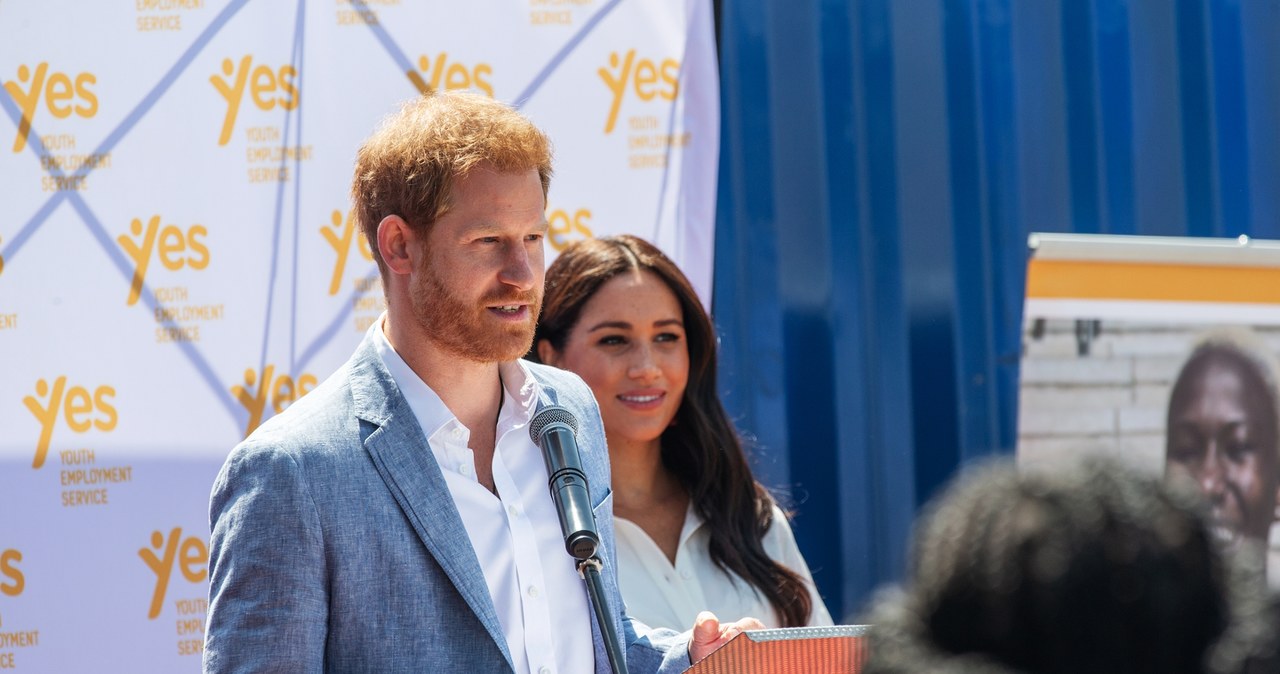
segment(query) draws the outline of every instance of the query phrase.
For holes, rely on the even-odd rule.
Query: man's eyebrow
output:
[[[482,221],[471,225],[459,234],[463,239],[467,239],[490,236],[498,236],[503,234],[508,230],[503,226],[494,222]],[[545,234],[550,230],[549,222],[545,217],[534,227],[540,234]]]
[[[1217,436],[1233,433],[1242,429],[1248,431],[1257,427],[1257,423],[1252,423],[1247,419],[1229,419],[1221,423],[1216,430],[1208,435]],[[1201,436],[1201,425],[1196,421],[1184,419],[1175,420],[1168,424],[1168,432],[1189,432]]]

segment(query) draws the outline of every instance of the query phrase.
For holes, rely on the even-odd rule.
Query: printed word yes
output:
[[[148,619],[154,619],[159,616],[165,595],[167,591],[175,564],[185,579],[193,583],[203,581],[207,576],[208,551],[204,542],[195,536],[182,538],[182,528],[174,527],[166,538],[160,531],[153,531],[150,538],[150,548],[145,547],[138,550],[138,554],[152,571],[156,574],[157,578],[148,614]]]
[[[33,72],[27,64],[20,64],[17,72],[18,80],[4,83],[5,89],[21,110],[21,118],[12,151],[18,153],[25,147],[42,93],[45,103],[45,107],[55,118],[64,119],[74,114],[84,118],[92,118],[98,110],[99,104],[96,94],[90,89],[90,85],[96,84],[96,77],[90,72],[81,72],[73,78],[66,73],[55,71],[50,74],[48,62],[40,62]]]
[[[470,68],[458,62],[448,63],[446,52],[441,52],[434,58],[434,63],[425,55],[420,56],[418,62],[418,70],[409,70],[406,74],[421,94],[426,94],[441,90],[441,84],[445,90],[469,89],[474,88],[479,89],[492,98],[495,92],[489,79],[492,74],[492,66],[486,63],[480,63]],[[428,76],[429,80],[423,78],[424,73]]]
[[[566,209],[555,209],[548,216],[548,240],[553,249],[558,252],[562,251],[573,241],[579,239],[588,239],[594,236],[592,231],[587,224],[593,215],[589,209],[579,209],[570,214]]]
[[[248,55],[241,58],[238,68],[230,58],[223,59],[221,70],[226,79],[216,74],[210,77],[210,81],[225,100],[227,108],[218,142],[219,147],[229,143],[246,88],[255,106],[262,111],[271,111],[278,104],[285,110],[294,110],[299,102],[299,90],[295,83],[298,72],[292,65],[285,65],[275,69],[261,64],[254,66],[252,56]]]
[[[649,101],[657,97],[672,102],[678,94],[680,62],[669,58],[656,62],[647,58],[636,59],[636,49],[630,49],[622,58],[617,51],[609,54],[609,68],[599,68],[597,72],[612,94],[612,102],[603,133],[608,134],[614,129],[621,104],[629,87],[641,101]]]
[[[22,561],[22,553],[15,549],[7,549],[0,553],[0,593],[8,596],[15,597],[21,594],[25,587],[25,577],[21,570],[17,567],[17,563]]]
[[[54,428],[59,417],[64,417],[69,428],[76,433],[86,433],[92,428],[105,432],[113,430],[118,424],[118,413],[112,402],[116,392],[111,386],[98,386],[91,395],[89,390],[81,386],[73,386],[67,389],[67,376],[58,376],[51,389],[46,379],[40,379],[36,384],[36,396],[25,396],[22,401],[42,426],[32,466],[34,470],[41,468],[46,458]]]
[[[344,221],[341,211],[335,209],[331,215],[331,227],[321,227],[319,231],[327,242],[332,246],[336,254],[335,264],[328,292],[330,296],[337,295],[344,274],[347,261],[354,239],[363,259],[367,261],[374,261],[368,238],[361,233],[357,237],[357,231],[354,220],[354,211],[349,211]]]
[[[154,251],[165,269],[176,271],[186,266],[196,270],[206,269],[210,260],[209,251],[203,239],[209,233],[203,225],[195,224],[185,230],[171,224],[160,227],[160,215],[153,215],[145,226],[139,218],[133,218],[129,229],[135,239],[124,233],[117,237],[117,241],[133,261],[135,268],[126,305],[131,306],[137,302]]]
[[[289,375],[276,375],[273,365],[266,365],[259,376],[251,367],[244,372],[244,386],[234,385],[230,388],[231,392],[250,413],[245,433],[246,437],[262,423],[269,396],[272,408],[276,414],[280,413],[296,400],[312,390],[319,381],[313,374],[304,373],[295,380]]]

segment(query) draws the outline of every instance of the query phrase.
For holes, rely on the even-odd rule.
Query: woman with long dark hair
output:
[[[686,629],[701,609],[723,616],[755,616],[769,627],[831,624],[831,618],[818,595],[785,516],[766,489],[753,478],[741,443],[716,393],[716,339],[711,321],[686,276],[657,248],[637,237],[625,235],[577,242],[566,248],[547,271],[544,304],[530,358],[576,372],[590,385],[600,405],[610,453],[619,574],[628,614],[650,625]]]

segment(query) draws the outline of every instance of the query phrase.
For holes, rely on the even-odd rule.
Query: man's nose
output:
[[[499,280],[503,283],[514,287],[522,291],[530,290],[534,285],[536,276],[528,250],[522,245],[509,245],[505,251],[502,267],[499,273]]]
[[[1206,448],[1205,456],[1196,477],[1202,492],[1211,499],[1215,501],[1221,499],[1225,492],[1225,458],[1217,443],[1212,440]]]

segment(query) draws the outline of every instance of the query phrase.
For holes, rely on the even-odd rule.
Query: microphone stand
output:
[[[549,477],[548,485],[555,503],[565,541],[566,552],[575,560],[578,574],[586,582],[589,596],[612,670],[616,674],[629,674],[608,602],[601,575],[603,563],[596,554],[600,540],[590,502],[588,486],[576,442],[578,423],[571,411],[559,406],[539,404],[539,408],[530,421],[529,428],[530,437],[543,453]]]
[[[624,654],[611,617],[601,575],[602,563],[599,557],[592,555],[591,557],[577,560],[577,571],[587,584],[588,592],[601,633],[610,664],[615,674],[629,674]]]

